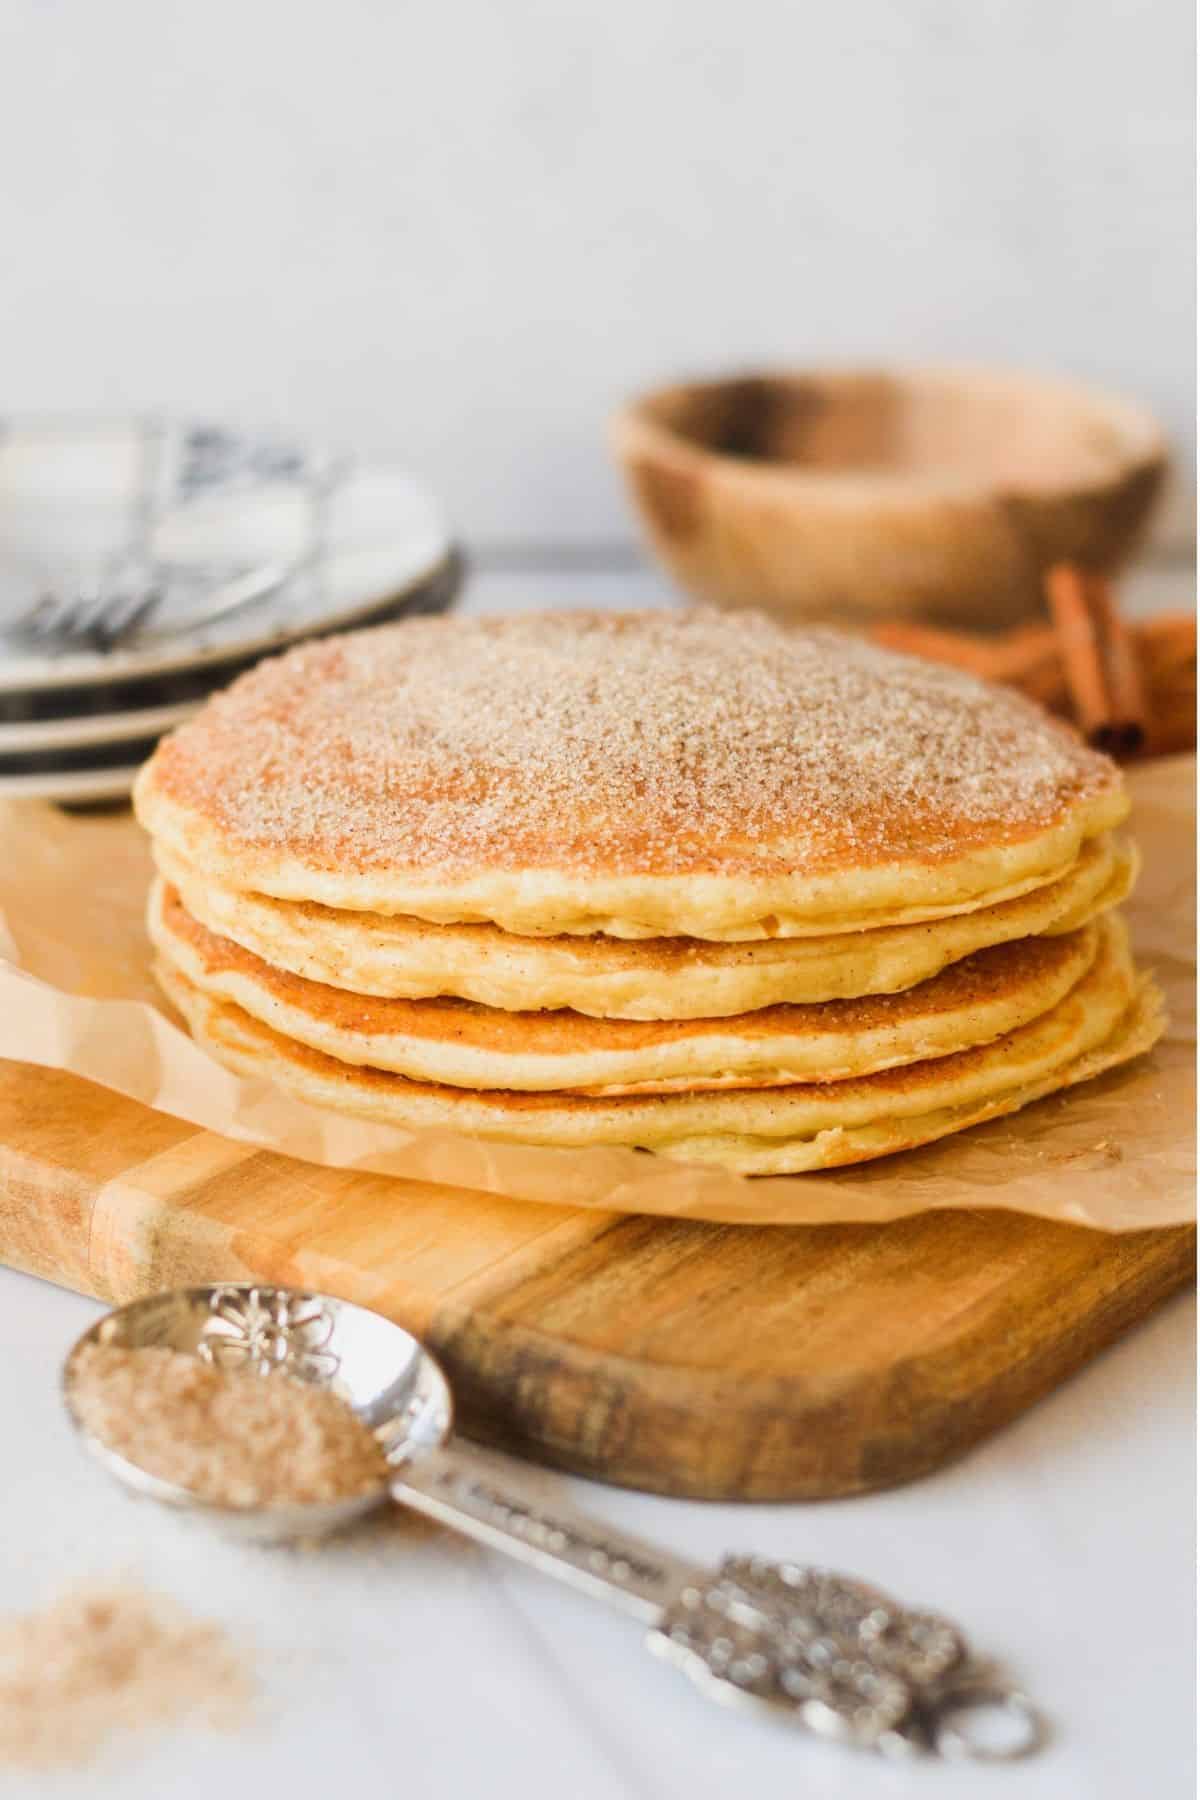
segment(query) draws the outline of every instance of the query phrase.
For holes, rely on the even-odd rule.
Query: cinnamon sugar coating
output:
[[[244,676],[159,747],[149,786],[236,852],[282,853],[320,871],[412,871],[470,878],[481,870],[567,870],[582,876],[809,875],[900,860],[938,862],[970,849],[1017,843],[1120,787],[1117,770],[1018,694],[827,631],[793,633],[757,616],[695,612],[571,614],[416,620],[302,646]]]

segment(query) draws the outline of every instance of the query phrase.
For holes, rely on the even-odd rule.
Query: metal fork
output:
[[[164,600],[167,587],[146,567],[140,580],[116,579],[109,585],[92,584],[70,597],[43,593],[29,609],[2,628],[6,639],[31,648],[58,650],[81,648],[109,651],[147,625]],[[229,579],[211,591],[206,605],[171,624],[171,636],[214,622],[270,596],[302,567],[307,558],[291,563],[272,563]]]
[[[166,504],[168,426],[157,418],[142,421],[141,470],[131,543],[108,558],[101,570],[71,594],[42,593],[27,610],[0,627],[0,638],[24,648],[53,652],[87,648],[107,653],[148,625],[161,607],[171,587],[171,571],[155,559],[151,547]],[[201,606],[159,627],[159,635],[176,636],[212,623],[268,597],[303,570],[319,563],[325,548],[332,493],[346,470],[343,461],[329,460],[308,476],[309,526],[306,548],[293,560],[273,562],[235,574],[192,568],[174,574],[192,587],[215,581]],[[230,475],[219,466],[219,453],[235,441],[200,432],[189,441],[202,463],[185,484],[187,491],[229,485]],[[204,467],[205,455],[210,463],[217,454],[218,467]]]

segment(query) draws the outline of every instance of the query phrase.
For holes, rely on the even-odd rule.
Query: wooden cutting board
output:
[[[595,1477],[670,1494],[731,1499],[809,1499],[884,1487],[931,1471],[1019,1413],[1189,1279],[1195,1233],[1182,1229],[1111,1236],[998,1211],[931,1213],[889,1225],[750,1228],[651,1220],[512,1202],[460,1189],[316,1167],[221,1139],[66,1074],[0,1062],[0,1260],[113,1302],[189,1281],[260,1278],[322,1288],[374,1306],[426,1338],[452,1376],[463,1424],[473,1435]]]

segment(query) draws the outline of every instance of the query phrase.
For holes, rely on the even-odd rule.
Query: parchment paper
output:
[[[495,1144],[446,1132],[411,1132],[341,1117],[290,1099],[262,1081],[241,1079],[219,1068],[178,1026],[152,983],[142,913],[149,869],[147,848],[130,815],[73,817],[36,802],[0,805],[0,1056],[69,1071],[197,1126],[313,1162],[363,1169],[561,1205],[758,1224],[881,1221],[928,1209],[1002,1207],[1116,1231],[1179,1223],[1195,1217],[1194,1106],[1194,760],[1190,755],[1148,764],[1133,772],[1134,830],[1147,862],[1139,888],[1127,908],[1139,962],[1154,968],[1171,1008],[1171,1032],[1149,1057],[1010,1116],[915,1150],[837,1173],[751,1179],[621,1149],[573,1151]]]

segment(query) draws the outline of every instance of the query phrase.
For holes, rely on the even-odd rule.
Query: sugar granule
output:
[[[87,1343],[72,1358],[70,1377],[72,1405],[82,1425],[105,1445],[150,1474],[184,1487],[201,1499],[233,1507],[318,1503],[352,1498],[382,1487],[388,1469],[379,1442],[340,1397],[325,1389],[304,1386],[281,1375],[220,1370],[191,1355],[165,1348]]]
[[[176,1602],[130,1583],[82,1583],[66,1590],[44,1610],[0,1620],[0,1763],[34,1768],[86,1763],[115,1736],[185,1723],[223,1730],[235,1729],[247,1718],[256,1688],[243,1657],[219,1625],[192,1617]]]

